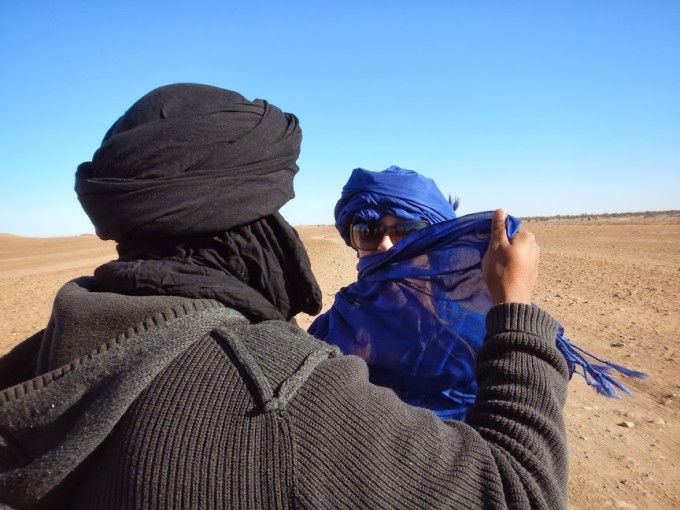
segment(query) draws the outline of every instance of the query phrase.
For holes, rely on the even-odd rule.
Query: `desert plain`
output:
[[[575,375],[570,383],[565,411],[570,457],[569,507],[573,509],[680,509],[680,303],[680,214],[676,212],[527,220],[524,227],[534,232],[541,247],[541,267],[533,300],[561,322],[572,342],[601,357],[649,374],[645,380],[618,376],[634,393],[616,400],[597,395],[582,378]],[[55,293],[63,283],[78,276],[91,274],[95,267],[116,257],[115,245],[92,236],[49,238],[27,238],[0,233],[0,355],[46,325]],[[332,304],[335,292],[356,278],[356,257],[331,226],[304,226],[296,227],[309,253],[312,265],[323,292],[324,310]],[[314,318],[304,315],[296,317],[302,327],[308,326]]]

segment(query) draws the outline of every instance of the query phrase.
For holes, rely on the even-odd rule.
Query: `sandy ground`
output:
[[[629,217],[527,222],[542,247],[542,265],[534,301],[560,320],[573,342],[603,357],[651,374],[647,380],[624,379],[636,395],[618,400],[597,396],[579,376],[570,383],[566,412],[570,449],[570,509],[620,508],[659,509],[680,508],[680,371],[678,367],[680,322],[680,220],[676,216]],[[88,236],[65,238],[23,238],[0,233],[0,355],[47,323],[54,294],[65,280],[90,273],[98,265],[115,257],[115,245]],[[336,290],[354,280],[356,260],[352,249],[346,248],[332,227],[299,227],[322,289],[326,309],[331,304]],[[301,315],[297,320],[304,328],[312,319]]]

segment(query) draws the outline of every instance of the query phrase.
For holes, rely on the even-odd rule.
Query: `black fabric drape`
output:
[[[175,295],[187,297],[215,299],[239,311],[255,322],[270,319],[289,319],[300,312],[316,315],[321,309],[321,292],[312,274],[309,259],[296,233],[279,214],[275,213],[249,225],[236,228],[221,234],[206,237],[140,242],[118,245],[119,260],[110,262],[97,268],[94,275],[98,290],[133,295]]]

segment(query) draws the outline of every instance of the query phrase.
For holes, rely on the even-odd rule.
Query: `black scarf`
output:
[[[156,89],[135,103],[109,130],[91,162],[81,163],[76,174],[76,191],[100,238],[118,240],[119,260],[103,265],[94,272],[99,290],[136,295],[172,295],[216,299],[256,320],[290,318],[300,311],[315,315],[321,308],[321,294],[303,246],[296,233],[276,211],[294,196],[293,181],[302,136],[296,117],[262,100],[249,101],[235,92],[204,85],[176,84]]]
[[[239,311],[255,322],[268,319],[289,319],[301,311],[315,316],[321,309],[321,292],[313,276],[306,252],[295,231],[279,214],[275,213],[251,224],[209,237],[149,241],[118,245],[119,260],[110,262],[96,269],[94,274],[98,290],[135,295],[175,295],[194,298],[213,298]]]

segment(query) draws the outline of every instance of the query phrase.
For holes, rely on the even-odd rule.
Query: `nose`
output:
[[[377,246],[376,251],[380,252],[384,252],[388,250],[393,247],[393,243],[389,235],[385,234],[382,238],[380,244]]]

